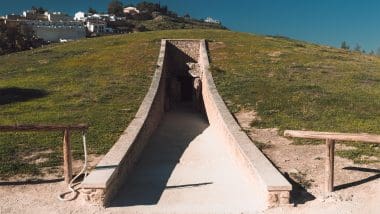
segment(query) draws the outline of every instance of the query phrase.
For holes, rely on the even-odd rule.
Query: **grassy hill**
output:
[[[228,29],[224,26],[219,24],[211,23],[206,23],[206,22],[195,19],[186,18],[180,17],[175,18],[161,15],[161,16],[154,18],[156,19],[148,20],[141,20],[143,21],[134,20],[130,21],[136,26],[144,26],[144,28],[148,31],[166,30],[185,29],[220,29],[218,30],[224,29]]]
[[[204,38],[208,40],[212,64],[212,71],[219,91],[232,112],[236,112],[242,109],[256,109],[262,120],[253,121],[252,125],[258,127],[277,127],[281,129],[302,129],[331,131],[380,133],[380,83],[380,58],[288,39],[253,35],[220,30],[178,30],[148,32],[81,40],[64,44],[58,44],[35,50],[0,56],[0,124],[63,124],[88,123],[91,127],[88,134],[89,153],[105,154],[134,116],[148,88],[154,71],[161,38]],[[0,138],[0,177],[4,178],[17,174],[41,174],[41,166],[54,172],[61,162],[62,133],[1,133]],[[379,147],[373,146],[360,147],[355,154],[350,154],[354,159],[364,154],[380,157]],[[73,136],[74,156],[78,159],[81,152],[80,134]]]

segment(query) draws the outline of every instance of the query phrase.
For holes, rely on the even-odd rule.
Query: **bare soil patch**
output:
[[[35,176],[29,174],[25,175],[21,174],[11,177],[5,180],[0,180],[0,189],[2,184],[11,183],[22,183],[35,182],[39,183],[48,180],[58,180],[62,179],[63,175],[63,163],[62,166],[56,167],[45,167],[41,169],[42,173],[39,175],[33,175]],[[29,160],[36,163],[46,161],[45,158],[37,158],[41,154],[46,154],[51,152],[53,150],[45,150],[47,151],[38,152],[24,157],[25,160]],[[88,157],[88,168],[89,172],[105,155],[100,155],[90,154]],[[73,173],[75,174],[80,172],[84,164],[83,160],[73,160]]]
[[[291,213],[295,212],[300,213],[335,213],[339,210],[339,213],[374,213],[380,209],[380,163],[364,164],[355,164],[350,160],[336,156],[335,163],[335,192],[327,195],[324,191],[324,166],[326,149],[324,144],[318,145],[293,145],[291,140],[283,137],[278,134],[278,129],[259,129],[250,127],[250,123],[257,119],[257,113],[253,111],[249,111],[243,110],[235,115],[242,128],[246,130],[250,137],[255,141],[270,146],[261,146],[263,152],[272,162],[288,179],[293,185],[293,190],[291,194],[293,206],[283,207],[266,211],[268,213]],[[356,148],[337,143],[336,150],[350,150]]]
[[[62,177],[63,167],[59,167],[55,169],[49,168],[45,168],[42,175],[37,176],[23,175],[14,176],[5,181],[0,181],[0,214],[19,213],[33,213],[31,214],[49,213],[104,213],[105,209],[100,207],[91,205],[86,202],[80,197],[73,201],[67,202],[58,201],[58,194],[68,191],[67,186]],[[88,162],[89,170],[95,166],[101,159],[104,155],[88,155]],[[83,166],[83,160],[73,160],[73,168],[74,174],[79,172]]]

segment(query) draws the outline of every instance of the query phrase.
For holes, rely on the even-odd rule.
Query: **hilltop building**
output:
[[[141,12],[135,7],[127,7],[126,8],[125,7],[123,11],[125,14],[136,15],[134,14],[138,14]]]
[[[12,14],[5,17],[5,24],[12,23],[18,23],[29,28],[33,30],[37,37],[47,42],[58,42],[62,40],[74,40],[84,38],[86,35],[86,31],[83,23],[77,21],[73,21],[71,17],[64,13],[60,12],[53,12],[51,13],[47,11],[43,13],[40,13],[34,10],[23,11],[22,15],[16,15]]]
[[[72,17],[71,17],[68,15],[64,13],[60,12],[56,12],[48,13],[50,12],[45,12],[45,14],[47,17],[48,21],[55,22],[60,22],[58,21],[67,22],[72,21]]]
[[[34,31],[37,37],[42,39],[48,42],[58,42],[62,40],[75,40],[87,37],[86,36],[86,32],[85,28],[82,23],[73,21],[52,21],[30,20],[26,20],[25,23],[28,26]]]
[[[64,13],[60,12],[51,12],[51,13],[47,11],[43,13],[39,13],[38,11],[34,10],[28,10],[23,12],[22,17],[23,17],[27,20],[32,20],[49,21],[53,22],[58,21],[69,21],[73,19],[68,15]]]
[[[107,26],[107,22],[103,20],[99,19],[87,19],[86,24],[87,31],[94,36],[108,34],[113,33],[113,29],[108,27]]]
[[[43,13],[39,13],[38,11],[34,10],[26,10],[28,11],[24,11],[22,15],[25,19],[30,20],[37,20],[48,21],[48,17],[47,12]]]
[[[12,14],[9,14],[4,17],[5,18],[4,21],[5,24],[9,24],[13,22],[18,22],[26,20],[26,18],[24,16]]]
[[[218,20],[214,19],[210,17],[208,17],[203,21],[207,23],[219,24],[222,23]]]
[[[87,14],[83,12],[79,11],[75,13],[74,20],[82,22],[86,28],[89,35],[90,36],[97,36],[107,34],[124,32],[117,28],[113,28],[118,25],[120,20],[121,21],[125,21],[127,17],[118,17],[114,15],[106,14],[97,14],[99,13],[91,14]]]
[[[81,11],[77,11],[79,12],[75,13],[74,18],[75,21],[80,21],[85,22],[87,17],[86,15],[87,14]]]

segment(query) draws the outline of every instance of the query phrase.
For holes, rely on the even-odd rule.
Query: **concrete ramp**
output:
[[[288,182],[255,146],[240,128],[226,107],[216,89],[210,72],[205,40],[163,40],[156,70],[150,89],[134,119],[113,147],[82,184],[83,194],[86,200],[106,206],[111,211],[133,213],[252,213],[283,204],[289,203],[289,193],[291,186]]]
[[[199,113],[193,111],[189,108],[179,108],[166,113],[161,123],[153,134],[134,171],[116,196],[111,202],[110,207],[126,208],[124,210],[132,213],[136,212],[157,213],[206,213],[211,211],[215,213],[246,211],[255,211],[263,208],[259,202],[254,185],[249,181],[248,176],[236,164],[228,148],[219,137],[217,133]]]

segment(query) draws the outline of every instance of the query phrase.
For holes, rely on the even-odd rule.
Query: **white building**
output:
[[[23,11],[23,12],[22,16],[26,18],[24,19],[31,20],[41,20],[45,21],[49,19],[48,18],[47,12],[43,13],[44,14],[39,13],[35,10],[26,10],[28,11]]]
[[[214,19],[210,17],[207,17],[204,21],[204,22],[209,23],[219,24],[222,23],[218,20]]]
[[[24,11],[22,15],[10,15],[6,16],[6,21],[10,21],[19,23],[28,27],[34,31],[37,37],[45,41],[50,42],[58,42],[64,40],[68,41],[73,40],[81,39],[86,37],[86,31],[85,27],[82,22],[74,21],[72,19],[69,15],[59,12],[53,12],[51,13],[46,11],[44,14],[39,13],[35,10],[31,10],[27,11]]]
[[[74,19],[76,21],[80,21],[85,22],[86,20],[86,14],[84,12],[80,11],[79,10],[76,14],[75,12]]]
[[[86,25],[88,32],[93,33],[99,35],[111,33],[113,33],[113,29],[112,28],[108,28],[106,22],[102,20],[97,20],[91,19],[93,20],[87,20]]]
[[[27,10],[28,11],[23,11],[22,15],[23,17],[27,17],[28,14],[35,13],[35,11]]]
[[[25,20],[25,17],[20,15],[13,14],[9,14],[5,16],[5,18],[6,20],[17,21]]]
[[[104,32],[106,27],[106,23],[102,21],[98,20],[88,20],[86,23],[87,30],[91,33],[102,33]]]
[[[46,17],[47,15],[48,21],[55,22],[61,21],[66,22],[68,22],[72,20],[72,19],[73,18],[68,15],[64,13],[60,12],[55,12],[49,13],[51,12],[45,12]]]
[[[81,22],[69,21],[53,21],[31,20],[25,20],[24,23],[28,26],[32,28],[35,33],[37,37],[49,42],[58,42],[62,40],[75,40],[87,37],[86,36],[86,31],[84,26]]]
[[[74,20],[77,21],[81,21],[86,22],[88,20],[95,20],[110,21],[114,21],[119,20],[117,19],[121,17],[116,17],[115,15],[105,14],[96,14],[98,13],[92,14],[87,14],[83,12],[79,11],[80,12],[75,13]],[[120,18],[124,18],[126,17],[122,17]]]
[[[109,17],[109,21],[113,22],[117,20],[117,17],[114,15],[110,15]]]
[[[123,12],[126,14],[132,14],[130,15],[138,14],[141,12],[135,7],[127,7],[125,8],[124,8]]]

